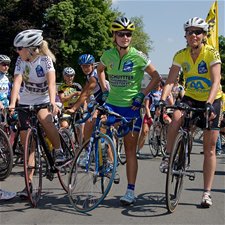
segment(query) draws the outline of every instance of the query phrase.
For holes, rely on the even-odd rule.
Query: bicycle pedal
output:
[[[194,181],[195,179],[195,174],[193,173],[188,173],[187,176],[188,176],[190,181]]]

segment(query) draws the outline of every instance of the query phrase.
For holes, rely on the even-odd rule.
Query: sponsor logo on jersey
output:
[[[202,60],[199,64],[198,67],[198,73],[200,74],[204,74],[208,72],[207,66],[205,62],[205,61]]]
[[[127,60],[129,61],[124,62],[123,67],[123,72],[132,72],[133,68],[133,62],[131,60]]]
[[[187,62],[183,62],[182,65],[183,72],[186,73],[190,71],[190,64]]]
[[[35,70],[36,70],[37,77],[44,77],[45,76],[43,68],[39,65],[38,65]]]

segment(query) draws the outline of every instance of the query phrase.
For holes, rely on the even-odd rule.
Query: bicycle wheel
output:
[[[71,136],[68,130],[64,128],[60,128],[59,131],[60,138],[63,151],[65,158],[66,156],[65,164],[64,162],[62,166],[57,167],[58,171],[57,173],[60,183],[65,191],[68,192],[68,181],[69,173],[71,169],[73,161],[73,160],[75,156],[74,144],[71,138]]]
[[[95,139],[92,147],[91,148],[89,139],[83,146],[76,157],[73,163],[69,178],[69,199],[72,205],[77,211],[82,212],[87,212],[92,210],[96,208],[104,199],[108,193],[112,185],[114,178],[116,170],[117,163],[116,152],[113,141],[109,137],[104,134],[100,133],[98,137]],[[104,149],[105,154],[101,153],[104,151],[100,148],[100,145],[101,138],[104,138],[106,148]],[[94,152],[99,152],[99,156],[100,157],[96,158]],[[87,153],[92,150],[90,154]]]
[[[126,164],[126,157],[124,145],[123,138],[118,138],[116,143],[117,147],[116,145],[118,158],[119,162],[123,165]]]
[[[0,180],[3,180],[7,178],[10,174],[12,170],[13,164],[13,153],[11,145],[7,135],[0,127]]]
[[[157,137],[154,124],[153,124],[150,129],[149,131],[148,138],[148,143],[151,155],[154,157],[156,157],[158,154],[160,149],[159,148],[158,137]]]
[[[183,172],[185,169],[185,148],[182,133],[178,133],[178,135],[175,141],[174,147],[170,157],[168,171],[167,170],[166,187],[166,202],[167,208],[169,212],[173,212],[178,204],[181,194],[183,186],[183,176],[184,178]]]
[[[42,161],[41,152],[42,145],[41,147],[40,142],[37,137],[31,129],[28,129],[27,134],[25,145],[24,158],[24,164],[25,182],[28,195],[28,198],[31,203],[33,207],[36,207],[38,202],[40,199],[42,187]]]

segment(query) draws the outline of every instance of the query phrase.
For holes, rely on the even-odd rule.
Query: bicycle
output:
[[[117,137],[124,137],[129,131],[130,123],[134,123],[133,120],[129,122],[123,117],[116,113],[110,111],[103,106],[98,106],[98,104],[90,102],[88,105],[89,112],[84,120],[84,121],[88,119],[93,111],[98,110],[95,126],[90,139],[85,142],[75,158],[72,167],[69,178],[69,199],[73,207],[78,211],[84,213],[94,209],[102,202],[109,192],[113,182],[117,166],[117,155],[112,133],[113,131],[109,128],[115,123],[119,123],[119,127],[117,130]],[[101,132],[102,125],[108,127],[106,134]],[[102,123],[102,116],[107,115],[107,120]]]
[[[33,207],[37,207],[39,201],[41,196],[42,186],[42,177],[44,176],[51,181],[52,181],[54,177],[54,173],[57,173],[60,183],[64,190],[68,192],[67,180],[67,176],[69,173],[71,164],[73,159],[75,155],[75,150],[71,147],[73,146],[71,142],[70,135],[66,130],[59,130],[59,134],[62,148],[64,155],[66,158],[65,162],[61,165],[56,167],[54,163],[54,150],[50,151],[48,143],[46,141],[45,135],[40,123],[37,117],[37,112],[41,109],[51,107],[47,104],[42,105],[37,105],[21,107],[16,107],[16,110],[28,110],[30,114],[30,118],[28,122],[29,126],[27,133],[24,149],[24,174],[26,187],[28,195],[28,199]],[[32,172],[32,181],[28,178]],[[42,171],[44,167],[46,171]]]
[[[148,133],[148,143],[151,154],[154,157],[156,157],[160,155],[165,156],[165,152],[166,140],[168,124],[166,124],[163,120],[163,118],[161,121],[160,117],[155,115],[154,117],[153,124],[152,124]]]
[[[189,170],[190,164],[190,156],[192,148],[193,139],[192,136],[191,127],[196,124],[198,117],[197,119],[193,117],[193,112],[206,112],[206,129],[208,126],[208,112],[203,108],[194,108],[187,105],[183,103],[178,104],[180,105],[172,106],[166,106],[166,108],[183,110],[185,112],[184,121],[183,125],[180,128],[177,136],[174,143],[173,149],[170,156],[168,168],[166,178],[166,203],[167,209],[170,213],[174,212],[174,211],[179,203],[180,198],[183,187],[183,179],[185,176],[189,177],[189,180],[193,181],[195,178],[195,173]]]
[[[10,174],[12,170],[13,164],[13,151],[7,134],[5,131],[5,129],[7,125],[3,111],[4,110],[1,110],[0,119],[0,180],[3,180],[7,178]]]
[[[123,137],[119,137],[121,138],[117,138],[116,141],[116,145],[118,160],[122,165],[125,165],[127,161],[126,158],[125,150],[124,145]]]
[[[59,116],[59,121],[64,120],[64,119],[68,120],[70,125],[68,129],[66,130],[68,130],[70,134],[74,144],[74,148],[76,152],[81,148],[83,142],[82,129],[82,124],[79,122],[80,120],[83,116],[84,110],[83,112],[83,107],[80,107],[76,112],[71,115],[67,114],[64,111],[66,110],[63,110],[63,114]]]

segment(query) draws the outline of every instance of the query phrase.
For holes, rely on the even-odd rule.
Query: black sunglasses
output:
[[[199,35],[203,33],[203,30],[188,30],[185,32],[189,35],[196,34],[194,35]]]
[[[22,47],[17,47],[16,50],[18,51],[20,51],[24,48]]]
[[[8,63],[1,63],[2,66],[10,66],[10,64]]]
[[[132,33],[130,32],[116,32],[116,35],[119,37],[125,37],[123,36],[131,37],[132,35]]]

